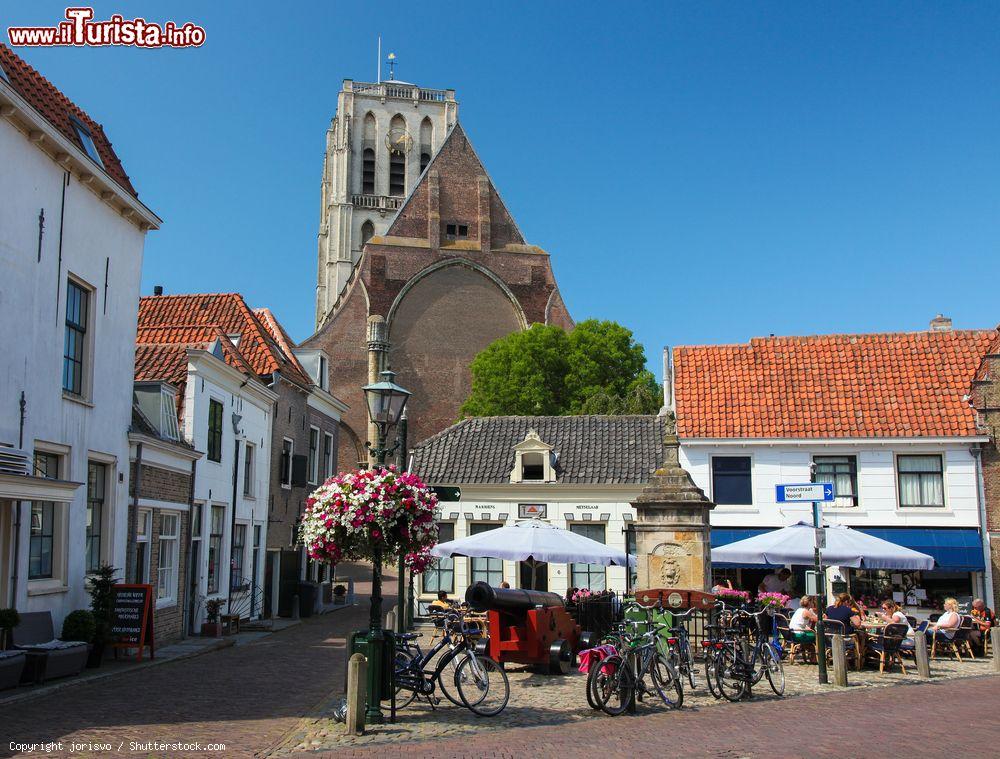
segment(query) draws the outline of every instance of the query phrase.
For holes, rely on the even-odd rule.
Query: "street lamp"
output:
[[[399,421],[411,393],[393,382],[395,375],[392,371],[381,371],[379,381],[363,387],[370,420],[375,425],[378,435],[376,446],[372,446],[370,441],[366,444],[373,455],[378,467],[384,467],[387,456],[396,449],[398,442],[387,449],[388,430]],[[368,703],[365,718],[367,723],[381,724],[385,720],[380,707],[381,699],[382,666],[389,666],[382,659],[384,638],[381,619],[381,545],[376,541],[373,551],[373,566],[369,624],[367,681],[368,687]]]

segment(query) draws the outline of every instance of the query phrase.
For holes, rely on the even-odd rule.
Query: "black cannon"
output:
[[[488,612],[489,626],[488,650],[490,657],[499,662],[511,662],[546,666],[550,673],[568,673],[582,642],[588,644],[588,637],[565,610],[564,601],[558,594],[535,590],[495,588],[483,582],[478,582],[467,589],[466,600],[473,609]]]

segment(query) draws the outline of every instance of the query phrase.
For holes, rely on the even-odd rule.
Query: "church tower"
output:
[[[458,107],[454,90],[428,89],[393,79],[376,83],[357,82],[347,79],[338,94],[337,109],[327,132],[321,188],[321,212],[318,239],[318,263],[316,297],[316,328],[320,328],[333,312],[360,259],[363,246],[373,236],[385,234],[395,216],[457,121]]]

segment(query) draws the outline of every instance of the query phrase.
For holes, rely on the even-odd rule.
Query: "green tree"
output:
[[[586,320],[567,333],[559,327],[536,324],[526,331],[513,333],[496,341],[479,353],[472,363],[472,391],[462,408],[462,414],[470,416],[600,414],[649,414],[658,412],[661,404],[659,387],[653,375],[645,369],[645,354],[642,346],[635,342],[631,331],[613,321]]]

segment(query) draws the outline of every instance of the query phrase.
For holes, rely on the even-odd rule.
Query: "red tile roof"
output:
[[[143,363],[137,348],[136,379],[160,369],[159,362],[166,362],[167,347],[183,350],[190,347],[205,348],[217,339],[221,339],[228,363],[257,376],[266,376],[278,371],[285,379],[307,388],[313,383],[291,353],[291,343],[283,348],[264,324],[247,305],[238,293],[172,295],[144,297],[140,299],[138,319],[137,346],[159,346],[163,351],[143,354]],[[288,344],[287,335],[280,330]],[[276,325],[277,320],[270,316]]]
[[[975,417],[965,397],[983,355],[997,335],[997,330],[754,338],[747,344],[710,346],[678,346],[673,351],[677,434],[683,438],[851,438],[977,436]]]
[[[291,362],[304,374],[309,375],[295,355],[294,350],[297,347],[273,313],[269,308],[254,309],[254,313]]]
[[[71,116],[80,121],[90,133],[108,175],[130,194],[139,197],[101,125],[91,118],[48,80],[5,45],[0,42],[0,62],[12,87],[40,114],[68,139],[87,153],[71,122]]]

